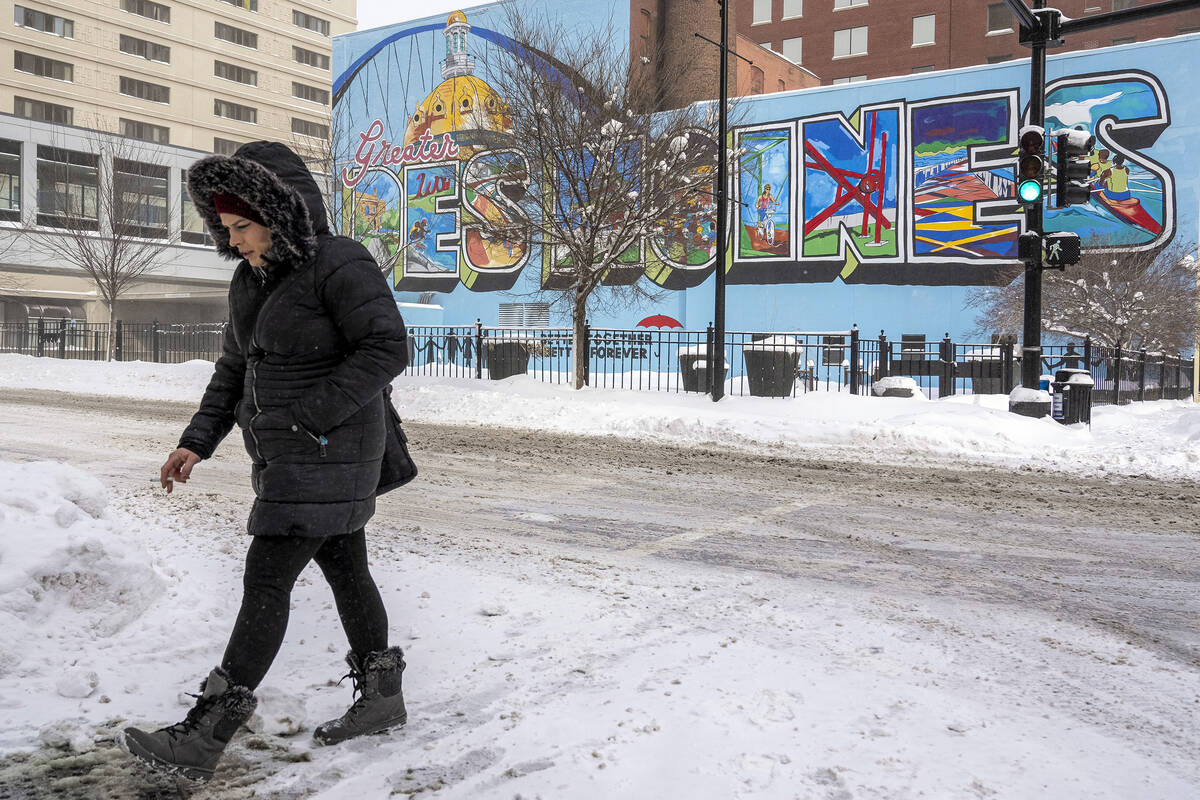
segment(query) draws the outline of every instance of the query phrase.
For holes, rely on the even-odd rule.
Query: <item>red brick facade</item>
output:
[[[662,88],[667,97],[665,106],[676,107],[697,101],[715,98],[718,94],[719,48],[694,35],[699,33],[716,43],[720,38],[719,9],[712,0],[630,0],[630,53],[636,64],[648,60],[642,67],[666,75],[683,76]],[[804,88],[820,84],[817,78],[780,55],[760,47],[752,39],[738,35],[740,5],[734,0],[730,4],[729,34],[733,49],[752,61],[753,65],[731,55],[729,61],[729,96]],[[755,68],[761,71],[762,90],[754,91],[760,79]]]
[[[801,38],[801,65],[817,75],[824,85],[863,77],[869,79],[975,65],[1026,57],[1030,51],[1019,43],[1014,24],[1005,32],[995,17],[1006,17],[1007,8],[993,9],[989,33],[989,6],[1004,5],[994,0],[770,0],[771,21],[755,24],[755,0],[735,0],[739,33],[758,43],[767,43],[776,51],[784,52],[784,39]],[[1065,46],[1050,53],[1097,48],[1200,31],[1200,10],[1191,10],[1079,34],[1069,38]],[[1157,0],[1056,0],[1048,4],[1058,8],[1069,18],[1077,19],[1111,11],[1134,5],[1148,6]],[[914,44],[914,18],[932,16],[932,43]],[[835,38],[857,52],[862,35],[835,32],[866,28],[865,54],[835,55]],[[783,19],[786,1],[788,11],[801,10],[801,15]],[[834,5],[850,2],[858,5],[834,10]],[[930,27],[927,19],[921,25],[922,33]]]

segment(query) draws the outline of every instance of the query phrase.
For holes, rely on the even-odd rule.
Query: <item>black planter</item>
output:
[[[688,392],[708,392],[707,365],[707,355],[694,353],[679,353],[679,360],[683,389]]]
[[[529,356],[529,352],[523,343],[517,340],[484,340],[484,363],[492,380],[499,380],[527,372]]]
[[[795,347],[782,346],[778,349],[752,349],[748,346],[743,352],[750,395],[754,396],[771,397],[787,397],[793,394],[799,355]]]

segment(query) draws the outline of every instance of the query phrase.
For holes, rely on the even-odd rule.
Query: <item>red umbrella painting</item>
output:
[[[646,317],[636,324],[638,328],[648,328],[652,327],[659,328],[681,328],[684,326],[679,321],[669,316],[660,314],[657,314]]]

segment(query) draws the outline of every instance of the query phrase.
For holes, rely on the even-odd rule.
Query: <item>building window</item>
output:
[[[1001,63],[1012,60],[1013,56],[1010,52],[1005,54],[995,55],[987,57],[987,64],[993,64]]]
[[[293,24],[327,37],[330,35],[330,25],[329,21],[307,14],[298,10],[293,10]]]
[[[166,238],[168,231],[167,205],[168,191],[168,167],[129,159],[113,158],[113,221],[114,233],[145,238]]]
[[[293,96],[305,100],[324,105],[328,105],[330,97],[329,90],[324,89],[297,82],[292,82],[292,89]]]
[[[1186,26],[1178,28],[1178,34],[1182,35],[1200,32],[1200,26]]]
[[[213,151],[215,154],[232,156],[243,143],[218,137],[214,137]]]
[[[0,220],[13,221],[20,221],[21,183],[21,142],[13,140],[0,139]]]
[[[73,20],[64,18],[16,5],[15,10],[15,25],[53,34],[65,38],[73,38]]]
[[[802,64],[802,37],[783,39],[781,53],[786,58],[797,64]]]
[[[321,139],[328,139],[329,133],[329,126],[327,125],[293,117],[291,127],[293,133],[309,137]]]
[[[91,153],[74,151],[38,144],[37,151],[38,210],[36,221],[38,225],[94,231],[98,229],[97,205],[98,195],[98,155]]]
[[[852,76],[837,78],[833,79],[832,83],[835,85],[846,84],[860,82],[867,80],[867,75],[855,75],[857,76]]]
[[[238,121],[252,123],[257,123],[257,108],[246,106],[231,102],[219,99],[214,99],[214,115]]]
[[[43,101],[14,96],[14,115],[29,119],[66,125],[73,125],[73,108]]]
[[[1137,36],[1126,36],[1112,39],[1112,46],[1129,44],[1137,42]]]
[[[868,0],[834,0],[834,9],[836,10],[868,5]]]
[[[327,70],[330,68],[330,59],[329,55],[315,52],[297,46],[293,46],[293,57],[296,62],[320,69]]]
[[[214,74],[216,77],[243,84],[253,86],[257,86],[257,71],[221,61],[214,61]]]
[[[181,174],[181,200],[180,204],[181,214],[180,220],[181,240],[185,243],[199,245],[213,246],[213,241],[208,231],[207,226],[197,210],[188,190],[187,177],[187,169],[182,169]]]
[[[861,26],[853,28],[837,30],[834,33],[834,58],[852,56],[863,55],[867,53],[867,42],[868,26]]]
[[[750,94],[762,94],[764,91],[764,74],[762,69],[756,66],[751,66]]]
[[[19,51],[14,51],[14,66],[16,70],[47,78],[69,82],[73,81],[73,64]]]
[[[782,92],[786,90],[786,85],[784,79],[777,79],[777,87],[776,91]]]
[[[1113,11],[1119,11],[1129,9],[1137,6],[1137,0],[1113,0]]]
[[[161,144],[169,144],[169,127],[156,125],[143,121],[120,118],[120,133],[129,138]]]
[[[924,66],[913,67],[911,71],[914,74],[927,73],[935,71],[936,67],[935,65],[922,65]]]
[[[772,0],[754,0],[753,5],[753,13],[752,24],[762,24],[772,22]]]
[[[170,64],[170,47],[124,34],[121,34],[119,38],[121,52],[150,60]]]
[[[803,0],[783,0],[782,19],[789,19],[803,16]]]
[[[220,1],[249,11],[256,12],[258,11],[258,0],[220,0]]]
[[[170,87],[139,80],[125,76],[120,76],[119,83],[119,92],[124,95],[135,97],[151,102],[167,104],[170,102]]]
[[[987,7],[987,31],[989,34],[1011,32],[1013,29],[1013,21],[1011,12],[1005,3],[990,3]]]
[[[121,10],[164,23],[170,23],[170,10],[168,6],[147,0],[121,0]]]
[[[214,22],[214,34],[215,38],[245,47],[253,49],[257,49],[257,34],[249,31],[244,30],[219,22]]]
[[[913,17],[913,46],[927,45],[935,43],[935,26],[936,14],[930,14],[921,16]]]

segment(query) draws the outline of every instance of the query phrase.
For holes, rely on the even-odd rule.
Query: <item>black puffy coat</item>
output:
[[[229,292],[229,319],[223,349],[201,404],[178,444],[207,459],[237,422],[252,460],[252,482],[256,497],[247,528],[254,535],[328,536],[357,531],[373,514],[385,441],[385,401],[380,391],[408,366],[406,331],[392,294],[375,260],[358,241],[330,235],[319,189],[301,159],[281,143],[255,142],[241,146],[232,157],[214,156],[198,160],[188,172],[188,192],[215,239],[218,252],[228,258],[240,258],[212,204],[215,193],[233,193],[255,206],[272,233],[266,269],[256,269],[243,259],[234,271]]]

